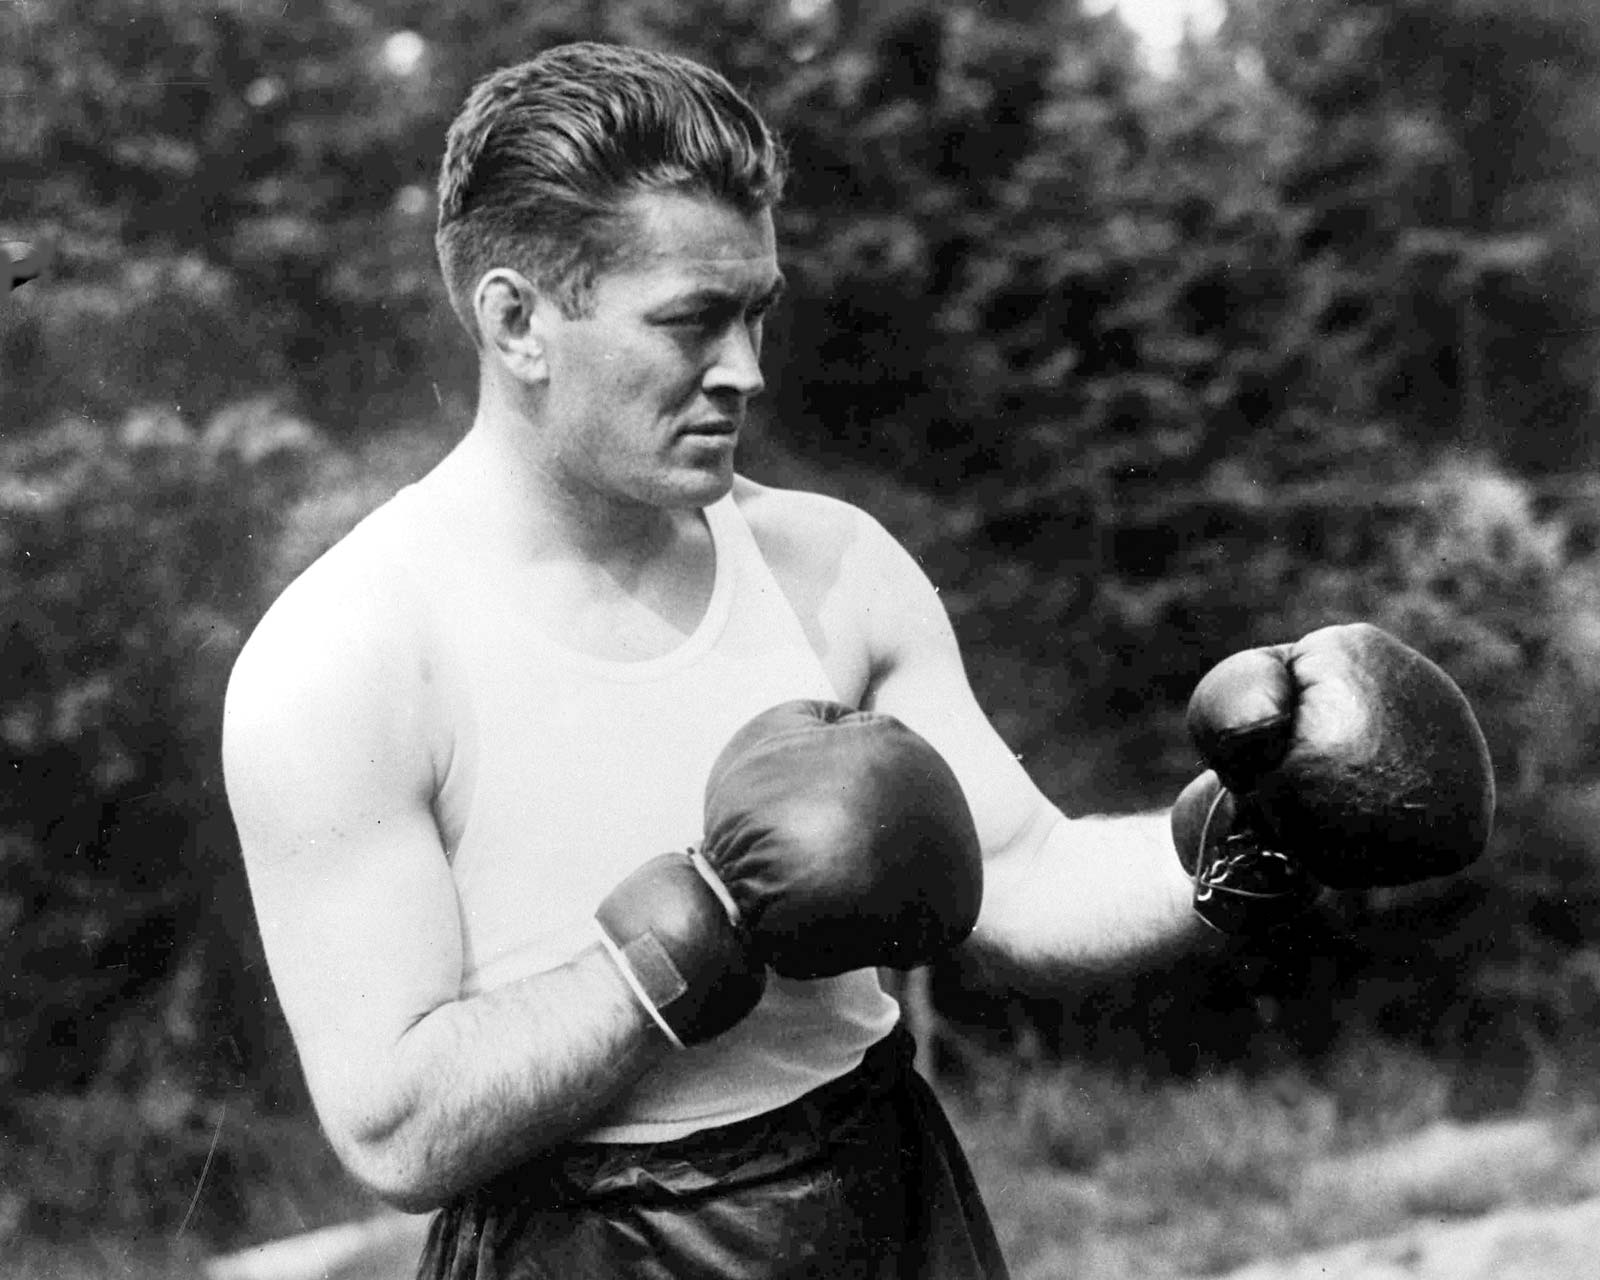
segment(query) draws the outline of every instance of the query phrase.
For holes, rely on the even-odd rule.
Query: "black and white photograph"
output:
[[[1594,1280],[1600,1233],[1600,7],[1569,0],[0,0],[0,1280]]]

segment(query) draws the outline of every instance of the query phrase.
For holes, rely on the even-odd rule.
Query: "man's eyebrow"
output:
[[[689,307],[708,304],[719,304],[743,301],[744,295],[741,291],[720,285],[703,285],[691,288],[684,293],[673,297],[668,305]],[[771,307],[782,297],[787,288],[787,280],[780,274],[769,287],[751,301],[755,306]]]

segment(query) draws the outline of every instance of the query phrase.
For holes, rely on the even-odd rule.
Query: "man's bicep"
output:
[[[224,763],[228,792],[271,973],[319,1107],[349,1108],[364,1073],[381,1071],[384,1057],[416,1020],[458,994],[462,952],[455,889],[431,813],[426,755],[404,723],[404,687],[379,695],[380,682],[340,676],[337,657],[274,654],[269,647],[243,657],[229,690],[224,729]]]
[[[896,717],[926,737],[953,767],[972,809],[985,856],[994,857],[1041,841],[1060,814],[1039,789],[995,729],[972,691],[954,630],[935,589],[912,557],[882,532],[861,565],[871,573],[861,581],[873,583],[866,616],[874,672],[865,705]]]

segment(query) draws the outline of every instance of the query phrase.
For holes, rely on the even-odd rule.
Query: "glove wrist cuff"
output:
[[[684,987],[681,976],[674,985],[659,963],[634,964],[634,956],[643,960],[646,945],[655,941],[654,936],[647,934],[635,939],[625,949],[612,939],[604,927],[597,927],[596,931],[603,947],[639,1003],[672,1046],[680,1051],[687,1046],[661,1013],[662,1007],[681,994]],[[647,978],[656,978],[653,991]]]
[[[707,868],[696,867],[697,855],[682,850],[652,858],[612,891],[600,905],[595,916],[605,949],[633,994],[671,1044],[679,1048],[701,1042],[724,1031],[746,1015],[760,999],[765,985],[765,968],[754,953],[747,933],[729,916],[727,891]]]
[[[736,901],[722,879],[706,860],[698,846],[691,846],[686,852],[691,865],[717,898],[727,916],[729,923],[736,929],[743,928],[743,915]]]

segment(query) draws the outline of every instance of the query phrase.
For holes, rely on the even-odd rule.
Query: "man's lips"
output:
[[[729,420],[719,419],[693,424],[683,429],[681,434],[688,436],[715,437],[732,437],[738,434],[739,424]]]

